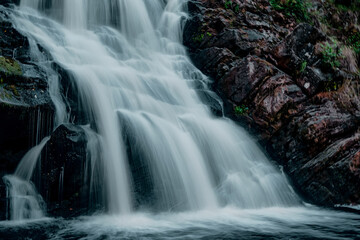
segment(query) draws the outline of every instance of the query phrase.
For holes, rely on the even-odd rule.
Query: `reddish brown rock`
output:
[[[225,98],[230,100],[235,104],[241,104],[246,98],[250,98],[250,96],[261,83],[265,80],[275,75],[280,71],[267,61],[254,56],[248,56],[241,61],[222,78],[219,82],[217,88],[222,94]]]
[[[269,137],[283,126],[283,123],[291,116],[297,113],[299,109],[298,106],[306,97],[299,87],[295,84],[289,76],[283,73],[280,73],[268,79],[260,88],[253,102],[251,109],[253,109],[251,117],[255,120],[253,121],[264,130],[263,136]],[[265,132],[268,135],[264,135]]]
[[[360,134],[356,134],[351,137],[339,140],[327,147],[328,148],[299,168],[299,171],[294,171],[294,177],[298,179],[297,184],[299,184],[308,198],[315,202],[326,205],[333,204],[350,204],[348,205],[358,204],[359,194],[358,186],[360,185],[359,166]]]
[[[347,88],[342,84],[356,77],[343,70],[325,67],[319,47],[328,38],[318,29],[321,25],[317,19],[313,19],[314,26],[307,24],[297,24],[294,19],[274,10],[266,0],[254,1],[237,1],[238,7],[224,8],[224,1],[206,0],[198,1],[192,0],[193,6],[190,10],[191,20],[187,22],[184,32],[184,43],[188,48],[194,63],[206,74],[214,79],[213,90],[220,94],[224,102],[225,114],[249,128],[262,139],[271,155],[283,166],[298,191],[306,200],[317,204],[330,206],[338,204],[360,204],[359,172],[360,164],[360,152],[358,128],[360,117],[360,103],[358,96],[357,84],[351,84]],[[347,19],[357,19],[356,14],[342,12],[337,15]],[[341,24],[342,29],[355,29],[354,26],[346,25],[347,21]],[[236,113],[236,107],[246,108],[247,112]],[[313,6],[322,7],[323,2],[315,2]],[[335,12],[335,8],[330,8],[329,13]]]
[[[225,73],[235,65],[235,61],[238,59],[232,52],[225,48],[212,47],[202,50],[200,50],[192,54],[192,59],[194,59],[196,65],[201,71],[214,79],[218,79],[222,77]]]

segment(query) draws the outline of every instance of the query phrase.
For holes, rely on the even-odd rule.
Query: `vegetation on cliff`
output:
[[[196,66],[213,79],[213,88],[224,100],[225,114],[241,123],[258,136],[267,147],[268,152],[282,165],[298,190],[309,201],[322,205],[349,204],[360,204],[360,192],[355,186],[360,185],[360,167],[358,159],[360,148],[358,141],[360,113],[359,88],[359,56],[360,33],[358,1],[342,1],[270,0],[248,1],[239,0],[223,1],[206,0],[198,1],[192,0],[189,4],[191,17],[184,29],[184,43],[188,47],[190,55]]]

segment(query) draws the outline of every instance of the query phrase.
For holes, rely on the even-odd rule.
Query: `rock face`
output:
[[[357,86],[357,76],[346,71],[346,65],[335,68],[329,67],[318,48],[329,38],[317,28],[305,23],[297,24],[294,19],[286,17],[272,8],[268,1],[248,1],[236,0],[229,6],[223,1],[201,0],[188,2],[190,17],[184,28],[184,42],[195,65],[213,80],[213,89],[223,98],[225,114],[241,123],[258,136],[272,156],[283,166],[298,191],[306,200],[316,204],[330,206],[338,204],[360,204],[360,162],[359,158],[360,154],[358,129],[360,104]]]
[[[53,111],[53,106],[47,88],[47,81],[45,73],[30,59],[29,43],[26,37],[14,29],[8,17],[6,9],[0,6],[0,110],[0,179],[6,174],[10,174],[14,172],[21,159],[29,149],[41,141],[41,139],[49,134],[52,127]],[[4,207],[6,206],[6,190],[2,181],[0,181],[0,212],[5,213]],[[1,1],[1,4],[13,3],[13,1]],[[4,214],[0,219],[4,219]]]
[[[225,114],[246,126],[265,143],[268,151],[284,168],[298,190],[308,200],[319,205],[360,204],[360,160],[359,131],[360,103],[357,78],[349,68],[329,66],[319,52],[319,46],[330,38],[317,28],[305,23],[300,24],[273,9],[267,0],[233,0],[230,6],[223,0],[190,0],[188,4],[191,17],[184,28],[184,43],[188,48],[190,56],[198,68],[214,80],[213,89],[224,99],[224,112],[211,92],[202,91],[200,95],[211,107],[215,115]],[[48,76],[37,61],[31,58],[29,40],[14,28],[7,14],[7,8],[19,0],[0,0],[0,168],[0,177],[13,173],[21,159],[30,148],[37,144],[46,136],[51,136],[41,155],[40,171],[35,174],[34,183],[48,205],[49,215],[67,217],[79,215],[92,208],[89,202],[96,204],[91,193],[91,184],[88,179],[90,167],[86,147],[88,143],[85,130],[70,124],[58,126],[54,131],[54,108],[48,89]],[[88,120],[78,107],[76,89],[71,88],[71,76],[54,63],[52,69],[60,75],[62,87],[68,94],[68,103],[79,124],[87,124]],[[154,194],[141,186],[136,181],[151,183],[144,170],[146,166],[129,150],[134,162],[130,165],[135,175],[135,188],[139,203],[150,202]],[[7,219],[7,198],[5,185],[0,180],[0,219]],[[344,15],[348,22],[357,22],[357,14],[349,12]],[[344,28],[354,32],[354,24],[347,24]],[[333,19],[341,18],[333,13]],[[314,26],[321,27],[316,21]]]
[[[48,214],[55,216],[73,216],[87,211],[89,196],[89,182],[86,178],[90,172],[90,166],[87,165],[87,151],[86,153],[87,143],[86,135],[82,128],[69,124],[59,126],[51,135],[50,139],[45,146],[42,154],[41,169],[41,181],[37,188],[47,204],[47,208]]]
[[[13,174],[23,156],[34,146],[41,142],[44,137],[51,136],[42,152],[39,164],[41,171],[36,169],[32,180],[47,203],[47,208],[49,216],[58,216],[69,217],[84,213],[89,206],[89,182],[86,177],[88,168],[86,151],[87,139],[83,129],[69,125],[61,125],[54,130],[54,108],[48,88],[48,74],[43,69],[39,60],[31,58],[29,40],[15,29],[8,16],[9,8],[14,3],[18,5],[18,1],[0,1],[0,127],[0,220],[8,219],[8,198],[6,188],[2,180],[4,175]],[[58,71],[64,89],[68,89],[70,80],[66,72],[58,66],[54,66],[54,75]],[[44,52],[44,60],[47,57]]]

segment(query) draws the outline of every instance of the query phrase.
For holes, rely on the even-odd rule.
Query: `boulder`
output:
[[[227,99],[228,99],[237,105],[242,103],[246,100],[252,98],[252,93],[267,79],[279,73],[279,70],[270,63],[266,61],[255,56],[248,56],[235,65],[236,66],[229,71],[227,73],[222,79],[220,79],[216,87],[219,92]]]
[[[83,128],[70,124],[60,125],[51,135],[50,139],[45,146],[42,153],[41,168],[41,181],[37,188],[47,204],[47,210],[50,215],[55,216],[75,216],[80,214],[86,212],[89,205],[90,193],[89,187],[90,183],[89,175],[91,167],[87,161],[87,139]]]
[[[220,78],[230,69],[235,66],[235,61],[237,58],[232,52],[225,48],[211,47],[213,48],[208,48],[203,50],[199,50],[193,53],[192,58],[197,68],[199,68],[204,73],[209,76],[216,80]]]

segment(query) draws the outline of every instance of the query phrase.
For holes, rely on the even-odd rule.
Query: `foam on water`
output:
[[[103,201],[110,214],[131,214],[141,204],[154,211],[174,211],[212,209],[231,204],[240,208],[256,208],[299,205],[300,201],[289,185],[284,175],[272,165],[262,151],[245,131],[228,119],[215,117],[199,97],[199,91],[206,92],[220,101],[207,87],[209,80],[192,65],[182,44],[182,27],[186,18],[186,1],[180,0],[109,0],[103,1],[81,0],[23,0],[20,7],[11,15],[16,28],[30,39],[33,61],[46,62],[40,46],[50,54],[47,64],[40,65],[50,77],[49,86],[56,109],[56,125],[72,122],[81,126],[86,125],[85,131],[88,138],[88,155],[91,178],[91,191],[101,197],[104,191]],[[77,108],[81,113],[66,107],[70,101],[65,93],[61,91],[59,77],[55,78],[52,62],[63,68],[69,75],[73,92],[77,93]],[[107,186],[99,192],[98,186]],[[141,201],[144,195],[148,197],[146,201]]]
[[[56,109],[55,127],[63,123],[74,123],[83,128],[88,140],[86,177],[90,177],[90,202],[103,202],[108,210],[107,214],[69,220],[57,219],[45,219],[36,214],[40,200],[32,201],[34,212],[27,212],[25,218],[41,218],[23,222],[0,222],[0,235],[9,238],[22,236],[23,231],[37,239],[106,239],[262,239],[267,238],[350,239],[359,237],[359,214],[322,210],[309,206],[304,207],[279,169],[271,163],[251,137],[240,127],[228,119],[214,116],[208,107],[199,98],[199,92],[207,92],[217,101],[221,101],[206,87],[210,80],[191,64],[181,43],[182,27],[187,17],[185,0],[21,0],[21,7],[10,14],[17,29],[29,38],[34,62],[38,61],[48,75],[50,93]],[[32,196],[38,196],[30,183],[32,173],[25,171],[22,166],[35,166],[37,156],[47,139],[26,155],[33,156],[20,164],[21,181],[10,176],[9,186],[14,182]],[[73,92],[77,93],[77,111],[69,107],[70,98],[61,89],[61,85],[53,67],[54,62],[69,74]],[[45,55],[41,49],[45,49],[51,56]],[[137,207],[148,211],[136,211]]]

